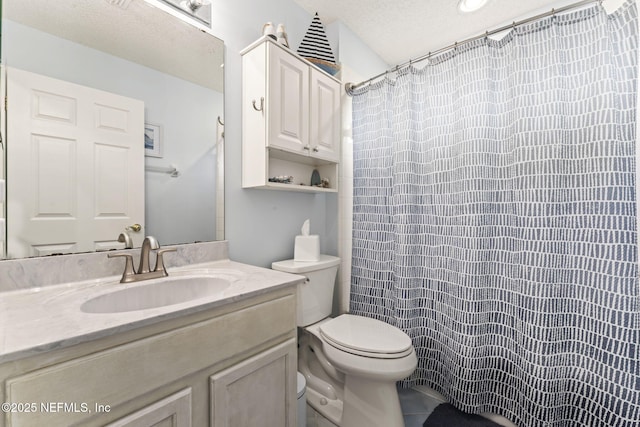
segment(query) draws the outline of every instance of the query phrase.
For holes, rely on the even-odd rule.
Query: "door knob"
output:
[[[137,223],[127,227],[126,228],[127,231],[139,232],[142,228],[142,226],[141,225]]]

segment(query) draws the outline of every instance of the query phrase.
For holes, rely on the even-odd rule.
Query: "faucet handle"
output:
[[[121,283],[125,283],[133,281],[133,278],[136,273],[133,266],[133,258],[131,254],[117,253],[113,254],[108,254],[108,258],[124,257],[126,261],[125,265],[125,269],[122,276]]]
[[[162,271],[164,276],[167,276],[168,274],[164,265],[163,256],[164,253],[169,252],[176,252],[178,248],[163,248],[165,249],[160,249],[156,251],[156,263],[154,271]]]

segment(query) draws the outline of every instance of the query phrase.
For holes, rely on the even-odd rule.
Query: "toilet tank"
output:
[[[340,260],[339,258],[327,255],[320,255],[319,261],[305,261],[285,260],[272,263],[272,269],[276,270],[305,276],[307,280],[298,286],[297,299],[297,325],[303,327],[311,324],[330,316],[332,311],[333,295],[335,281]]]

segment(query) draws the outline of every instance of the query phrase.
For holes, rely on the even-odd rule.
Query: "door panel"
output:
[[[313,156],[336,162],[340,161],[339,143],[341,136],[340,84],[319,71],[312,68],[311,75],[311,84],[310,111],[311,115],[310,126],[310,145]]]
[[[305,153],[308,146],[309,118],[308,100],[309,82],[309,69],[307,65],[302,63],[296,58],[276,47],[269,46],[269,78],[267,101],[269,134],[268,145],[272,147],[285,149],[297,153]]]

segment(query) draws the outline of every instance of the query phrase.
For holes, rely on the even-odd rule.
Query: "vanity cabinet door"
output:
[[[210,377],[211,403],[211,427],[245,427],[268,426],[296,427],[296,414],[297,391],[296,387],[297,351],[295,339],[291,339]]]
[[[123,418],[112,423],[107,424],[105,427],[192,427],[192,420],[191,416],[192,410],[192,388],[187,388],[139,410]]]

